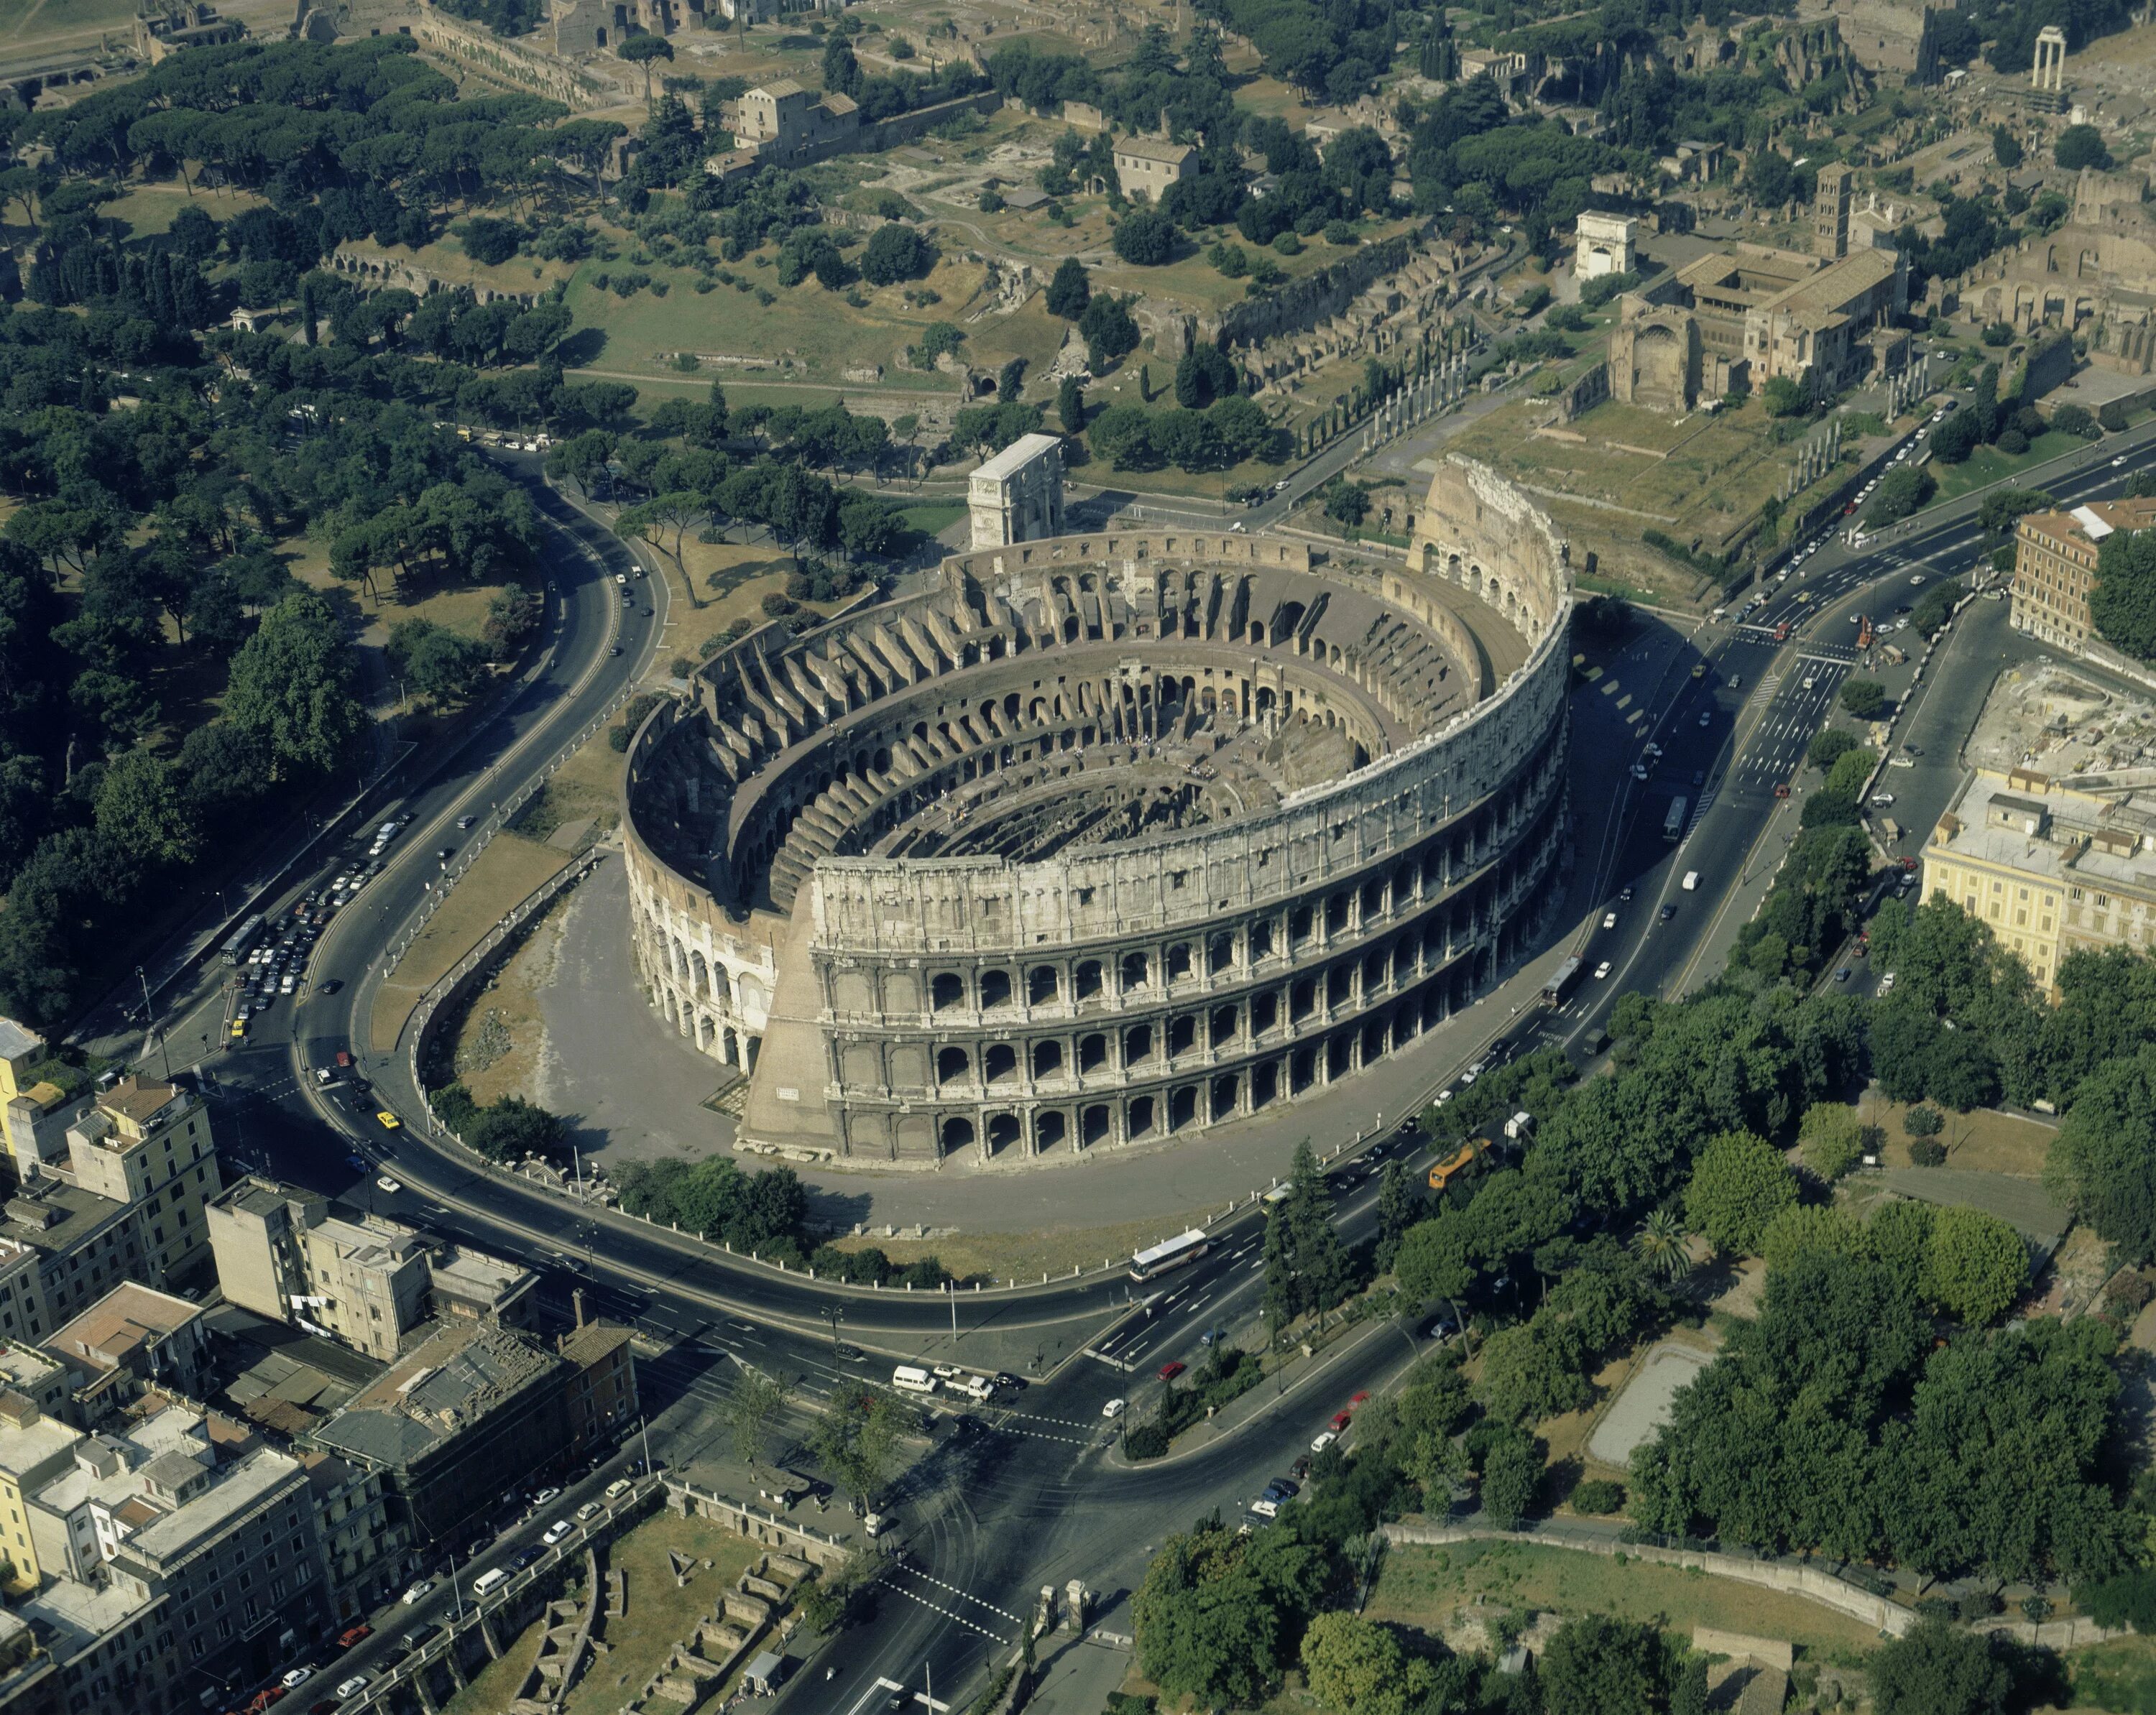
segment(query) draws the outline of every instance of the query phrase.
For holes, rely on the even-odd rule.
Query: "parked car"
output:
[[[404,1605],[415,1605],[435,1588],[435,1580],[431,1578],[422,1578],[408,1587],[403,1595],[402,1601]]]
[[[358,1673],[349,1677],[338,1683],[335,1688],[335,1694],[341,1699],[355,1696],[363,1690],[372,1682],[371,1677],[365,1673]]]
[[[570,1534],[573,1528],[568,1520],[558,1520],[542,1533],[542,1542],[550,1547],[558,1544]]]
[[[295,1689],[305,1683],[312,1677],[315,1671],[311,1666],[303,1665],[289,1670],[282,1675],[280,1682],[286,1690]]]
[[[1329,1429],[1320,1433],[1311,1443],[1311,1451],[1314,1453],[1321,1452],[1337,1441],[1338,1434]]]
[[[1158,1373],[1159,1379],[1165,1382],[1171,1381],[1184,1373],[1186,1366],[1180,1360],[1170,1360],[1161,1366]]]
[[[1112,1420],[1119,1417],[1127,1408],[1127,1400],[1119,1397],[1106,1401],[1101,1409],[1101,1415],[1105,1419]]]

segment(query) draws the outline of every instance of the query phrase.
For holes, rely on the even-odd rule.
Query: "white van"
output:
[[[898,1390],[927,1395],[937,1392],[938,1382],[927,1369],[915,1366],[900,1365],[894,1369],[892,1386]]]
[[[992,1383],[979,1376],[968,1375],[959,1376],[951,1380],[948,1385],[951,1394],[963,1396],[978,1404],[989,1401],[995,1390]]]
[[[496,1568],[485,1573],[474,1581],[471,1590],[475,1599],[482,1599],[491,1591],[500,1587],[506,1582],[509,1574],[505,1569]]]
[[[1696,890],[1700,878],[1700,873],[1695,870],[1686,872],[1682,881],[1683,890],[1691,891]]]

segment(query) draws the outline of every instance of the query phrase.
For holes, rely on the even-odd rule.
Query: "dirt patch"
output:
[[[1653,1347],[1596,1426],[1588,1446],[1596,1462],[1615,1469],[1627,1468],[1634,1448],[1652,1437],[1671,1417],[1676,1392],[1696,1379],[1712,1360],[1711,1355],[1687,1344],[1664,1341]]]
[[[1024,1282],[1070,1273],[1074,1267],[1086,1269],[1100,1267],[1104,1259],[1127,1257],[1138,1249],[1158,1241],[1163,1232],[1199,1225],[1219,1209],[1212,1206],[1110,1226],[1087,1228],[1053,1228],[1033,1233],[983,1233],[916,1239],[883,1236],[879,1227],[865,1236],[834,1241],[841,1250],[878,1248],[900,1266],[932,1254],[952,1273],[964,1279],[983,1275],[1002,1281]]]
[[[497,972],[464,1016],[455,1049],[458,1075],[475,1101],[485,1105],[511,1094],[536,1101],[538,1074],[545,1056],[547,1038],[540,994],[554,979],[571,889],[560,897],[530,929],[518,950]]]
[[[576,844],[579,850],[610,835],[619,824],[623,753],[613,749],[603,728],[570,755],[514,821],[514,831],[529,840],[547,842],[570,822],[583,821],[588,823]]]
[[[421,996],[458,963],[512,907],[567,864],[567,854],[512,832],[498,833],[455,886],[376,995],[369,1037],[377,1053],[392,1051],[407,1016]],[[365,894],[354,909],[365,909]]]

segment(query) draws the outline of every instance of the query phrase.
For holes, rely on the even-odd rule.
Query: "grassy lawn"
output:
[[[2055,1127],[2006,1113],[1981,1109],[1965,1114],[1944,1113],[1945,1126],[1937,1139],[1948,1147],[1946,1165],[1958,1169],[2035,1178],[2040,1175],[2057,1130]],[[1881,1126],[1888,1135],[1881,1164],[1890,1167],[1910,1167],[1909,1138],[1902,1123],[1909,1105],[1891,1102],[1871,1089],[1862,1097],[1861,1111],[1865,1122]]]
[[[2133,1636],[2070,1652],[2066,1659],[2073,1691],[2069,1709],[2117,1712],[2118,1715],[2156,1715],[2156,1639]]]
[[[966,503],[953,500],[927,500],[901,507],[901,514],[908,525],[926,535],[934,536],[968,515]]]
[[[2078,437],[2052,431],[2038,437],[2023,455],[2010,456],[1990,446],[1980,446],[1960,465],[1943,465],[1934,459],[1928,467],[1938,488],[1933,505],[1939,504],[1981,487],[2013,477],[2030,468],[2063,453],[2088,445]]]
[[[106,218],[126,223],[129,237],[137,240],[165,233],[182,208],[197,205],[220,223],[228,221],[247,209],[264,205],[264,199],[244,190],[203,188],[190,197],[183,187],[177,183],[148,183],[136,187],[100,211]]]
[[[562,1707],[565,1715],[610,1715],[630,1701],[700,1620],[714,1614],[721,1595],[764,1552],[758,1544],[703,1520],[679,1518],[662,1510],[600,1553],[601,1573],[617,1568],[626,1573],[626,1610],[620,1620],[599,1619],[594,1635],[608,1645],[607,1654],[595,1653]],[[444,1708],[444,1715],[503,1715],[537,1651],[540,1628],[536,1623]],[[667,1557],[670,1549],[700,1562],[685,1586],[676,1587]]]
[[[511,908],[565,865],[568,854],[512,832],[498,833],[455,886],[376,996],[370,1035],[379,1052],[393,1049],[404,1021],[422,993],[449,970]],[[366,894],[348,909],[367,909]]]
[[[126,31],[138,8],[135,0],[0,0],[0,38],[18,51],[45,38],[85,35],[109,28]]]
[[[1593,1613],[1656,1624],[1684,1640],[1699,1625],[1791,1641],[1804,1656],[1847,1657],[1861,1655],[1876,1645],[1875,1631],[1861,1622],[1792,1595],[1676,1568],[1539,1545],[1489,1542],[1440,1548],[1400,1547],[1388,1554],[1368,1612],[1369,1617],[1441,1632],[1457,1612],[1480,1600],[1568,1615]]]

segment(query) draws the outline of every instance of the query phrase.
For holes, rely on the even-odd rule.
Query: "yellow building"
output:
[[[83,1431],[45,1416],[33,1401],[9,1390],[0,1394],[0,1549],[14,1570],[8,1587],[17,1591],[36,1589],[43,1576],[29,1516],[31,1500],[42,1488],[72,1467],[74,1450],[84,1439]]]
[[[2072,951],[2121,946],[2143,952],[2156,945],[2156,806],[2073,790],[2031,770],[1978,770],[1933,830],[1924,855],[1924,895],[1949,898],[1989,926],[2002,945],[2024,960],[2041,988],[2056,1001],[2059,965]]]

